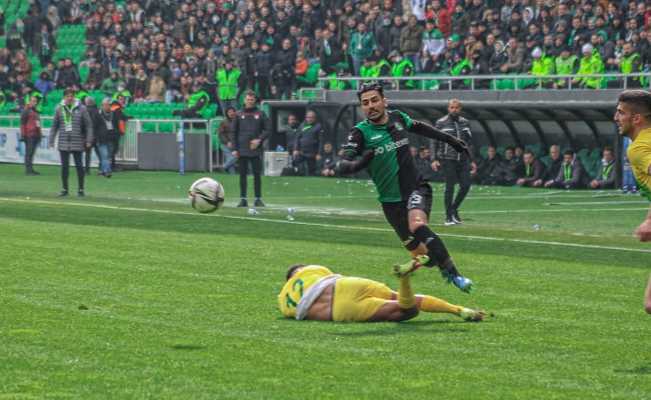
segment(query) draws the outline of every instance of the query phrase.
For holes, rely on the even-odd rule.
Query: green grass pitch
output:
[[[254,217],[235,207],[238,188],[236,176],[214,175],[225,184],[227,204],[215,214],[203,215],[191,210],[185,194],[190,184],[204,174],[119,172],[110,180],[95,176],[88,177],[86,198],[56,199],[59,188],[58,167],[40,167],[40,177],[24,177],[22,166],[0,165],[0,399],[142,399],[651,399],[650,317],[643,312],[642,297],[651,264],[651,248],[631,236],[650,205],[640,197],[608,192],[568,192],[474,186],[462,210],[464,226],[442,227],[442,186],[436,184],[432,220],[464,274],[476,281],[478,290],[469,296],[443,283],[437,271],[419,271],[414,280],[415,291],[495,313],[495,317],[479,324],[465,323],[453,316],[425,314],[405,323],[345,324],[286,320],[279,315],[275,301],[287,266],[296,262],[319,263],[343,274],[372,278],[397,287],[388,269],[408,257],[381,214],[369,181],[311,178],[263,178],[264,199],[270,206]],[[296,207],[295,221],[287,220],[287,207]],[[72,171],[70,192],[75,193],[77,179]]]

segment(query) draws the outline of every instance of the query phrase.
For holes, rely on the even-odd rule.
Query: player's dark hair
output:
[[[603,151],[608,151],[614,154],[614,152],[613,147],[609,146],[604,146]]]
[[[297,269],[304,267],[305,267],[305,264],[294,264],[289,267],[286,274],[286,280],[288,280],[293,276]]]
[[[651,112],[651,92],[643,90],[635,89],[637,90],[626,90],[619,95],[618,102],[623,103],[631,106],[636,113],[645,114],[643,115],[648,116]]]
[[[530,154],[531,156],[535,156],[534,155],[533,151],[532,151],[528,149],[526,150],[525,150],[523,154]]]
[[[357,96],[359,100],[361,100],[361,96],[365,93],[371,91],[378,91],[378,93],[382,96],[380,97],[384,97],[383,86],[377,81],[366,81],[368,82],[363,82],[359,87],[357,91]]]
[[[566,155],[574,156],[575,153],[574,150],[570,149],[568,149],[564,151],[563,154]]]

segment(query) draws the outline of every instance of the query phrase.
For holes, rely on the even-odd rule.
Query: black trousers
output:
[[[120,136],[116,136],[109,139],[112,143],[112,154],[109,155],[111,159],[111,170],[115,172],[116,160],[115,162],[116,154],[117,154],[119,150]]]
[[[317,166],[316,156],[311,156],[307,157],[300,154],[294,161],[294,167],[299,169],[299,175],[310,176],[316,176],[316,164]]]
[[[238,166],[240,177],[240,198],[247,198],[247,179],[249,162],[251,164],[254,180],[254,192],[256,198],[261,198],[261,181],[262,161],[260,156],[250,157],[244,157],[240,156],[238,160]]]
[[[84,162],[86,173],[89,173],[91,165],[91,155],[93,151],[93,149],[98,160],[102,160],[101,159],[98,147],[96,143],[91,147],[93,148],[87,148],[85,151],[85,158]]]
[[[70,155],[72,154],[74,161],[76,169],[78,181],[78,190],[84,190],[84,169],[82,161],[83,152],[79,151],[59,151],[61,160],[61,174],[62,186],[63,190],[68,191],[69,186],[68,185],[69,169]]]
[[[452,160],[443,160],[441,164],[446,183],[444,197],[446,213],[446,217],[450,217],[454,211],[458,209],[468,193],[471,185],[470,162],[465,160],[460,161]],[[457,183],[459,185],[459,189],[455,199],[454,195],[454,190]]]
[[[33,159],[37,148],[40,142],[41,138],[39,137],[24,137],[25,147],[25,156],[24,160],[26,172],[30,172],[33,171]]]
[[[258,76],[257,79],[259,97],[262,99],[269,99],[270,97],[270,78],[267,76]]]

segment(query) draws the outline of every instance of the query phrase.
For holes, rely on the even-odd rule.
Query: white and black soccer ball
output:
[[[201,213],[210,213],[220,208],[224,201],[224,189],[220,182],[208,177],[204,177],[194,182],[189,189],[189,197],[193,208]]]

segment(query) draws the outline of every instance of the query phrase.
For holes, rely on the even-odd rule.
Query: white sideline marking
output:
[[[42,200],[0,198],[0,201],[9,202],[26,203],[63,206],[73,206],[117,210],[144,212],[175,215],[204,216],[238,220],[259,221],[284,224],[288,224],[319,227],[333,229],[357,230],[381,232],[393,232],[393,230],[388,228],[336,225],[322,223],[293,221],[289,221],[282,219],[272,219],[259,217],[232,216],[217,214],[202,214],[195,212],[190,212],[155,209],[146,209],[142,208],[114,206],[102,204],[81,203],[77,202],[62,202]],[[573,243],[537,240],[492,237],[488,236],[471,235],[444,233],[439,235],[445,237],[450,237],[469,240],[481,240],[488,241],[546,245],[564,247],[580,248],[622,251],[642,253],[651,253],[651,249],[640,249],[611,246],[607,246]]]

